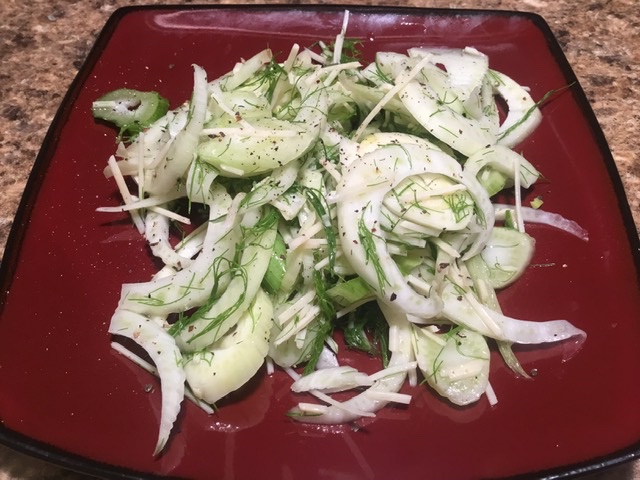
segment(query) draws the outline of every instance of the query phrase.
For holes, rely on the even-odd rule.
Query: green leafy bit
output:
[[[361,216],[358,221],[358,236],[365,253],[366,262],[371,262],[375,270],[378,283],[378,287],[383,294],[386,286],[388,282],[386,275],[376,252],[376,248],[374,238],[374,233],[366,225],[363,218]]]
[[[301,187],[309,203],[321,219],[323,225],[323,229],[327,240],[327,248],[329,255],[329,270],[333,271],[335,264],[335,257],[337,249],[336,244],[336,236],[334,227],[331,222],[329,207],[326,202],[326,198],[322,195],[320,191],[311,188]]]
[[[356,349],[372,355],[380,355],[384,366],[388,365],[389,357],[388,345],[389,337],[389,327],[383,315],[375,302],[371,302],[363,305],[348,315],[346,321],[340,324],[344,334],[345,343],[348,347]]]

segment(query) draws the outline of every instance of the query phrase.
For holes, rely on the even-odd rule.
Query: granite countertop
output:
[[[97,35],[109,16],[119,7],[167,2],[124,0],[32,0],[28,2],[4,0],[0,4],[0,139],[0,255],[3,250],[26,180],[50,123],[67,89],[81,66]],[[640,227],[640,162],[637,138],[640,131],[640,22],[637,0],[486,0],[481,3],[483,8],[530,11],[543,16],[557,37],[592,105],[608,141],[629,199],[636,225]],[[0,447],[0,479],[78,479],[83,477]],[[318,3],[401,5],[425,7],[478,8],[479,1],[410,0],[362,1],[342,0],[338,2],[322,1]],[[640,479],[640,462],[622,465],[608,472],[586,477],[593,479]],[[212,3],[260,3],[251,1],[221,2]],[[173,4],[187,4],[191,1],[174,1]]]

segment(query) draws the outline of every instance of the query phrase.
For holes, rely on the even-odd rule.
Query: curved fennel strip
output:
[[[349,366],[342,366],[338,365],[334,367],[318,369],[311,373],[300,377],[293,384],[291,388],[293,392],[301,392],[314,390],[318,390],[328,394],[364,386],[371,386],[373,382],[368,375]]]
[[[489,69],[489,60],[488,56],[471,47],[467,47],[463,49],[443,48],[410,48],[407,53],[411,57],[422,57],[432,55],[434,64],[441,64],[445,67],[446,73],[446,79],[449,89],[457,93],[457,98],[463,102],[468,100],[473,97],[474,93],[482,83]]]
[[[579,344],[586,338],[586,333],[565,320],[532,321],[516,319],[505,315],[501,312],[482,303],[478,298],[483,298],[475,292],[473,287],[481,289],[481,285],[475,285],[465,263],[457,264],[443,254],[442,259],[437,259],[438,265],[446,265],[447,274],[441,290],[443,305],[441,316],[447,320],[485,336],[500,341],[523,344],[538,344],[559,342],[574,337]],[[528,263],[528,252],[523,256],[515,256],[512,260],[514,266],[519,263],[524,264]]]
[[[577,337],[578,341],[583,340],[586,336],[585,332],[577,328],[565,320],[532,321],[520,320],[506,316],[483,305],[468,291],[461,295],[460,288],[449,283],[442,293],[442,297],[444,305],[442,312],[444,317],[490,338],[523,344],[538,344],[558,342],[573,337]]]
[[[499,130],[498,143],[512,148],[526,138],[541,122],[542,116],[537,106],[526,89],[505,74],[491,69],[488,76],[492,79],[493,89],[504,99],[508,106],[508,112],[507,117],[501,125]]]
[[[171,430],[180,410],[180,406],[184,396],[184,388],[186,376],[182,366],[182,355],[173,337],[168,334],[164,328],[143,315],[121,309],[117,309],[112,317],[109,329],[110,334],[125,336],[135,341],[149,354],[156,367],[161,384],[162,405],[159,432],[154,455],[162,451],[169,438]]]
[[[194,85],[192,99],[189,110],[189,119],[186,125],[176,136],[170,146],[166,156],[162,158],[158,165],[145,171],[144,182],[146,191],[152,194],[161,194],[170,191],[189,168],[199,142],[201,131],[205,121],[207,109],[207,81],[206,72],[200,67],[194,64]]]
[[[426,86],[416,82],[411,82],[401,91],[400,98],[407,109],[426,130],[440,140],[465,155],[471,155],[481,148],[495,143],[495,139],[491,133],[481,127],[475,122],[458,113],[451,109],[443,109],[437,97]]]
[[[170,243],[169,239],[170,219],[165,215],[150,211],[145,218],[145,236],[153,254],[161,260],[165,265],[179,270],[191,264],[192,259],[184,257],[174,250]]]
[[[559,214],[524,206],[519,210],[525,222],[539,223],[548,225],[564,231],[584,241],[588,241],[589,236],[587,231],[574,221],[566,218]],[[512,205],[498,204],[494,204],[494,207],[497,220],[505,220],[507,211],[513,211],[514,207]]]

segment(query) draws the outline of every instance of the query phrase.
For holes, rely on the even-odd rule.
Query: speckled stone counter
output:
[[[111,0],[33,0],[26,2],[15,0],[3,0],[0,4],[0,175],[0,255],[3,250],[25,184],[46,132],[65,93],[82,64],[98,33],[110,15],[119,7],[166,2]],[[524,0],[446,1],[442,0],[370,1],[343,0],[335,3],[348,4],[406,5],[422,7],[478,8],[531,11],[543,16],[559,40],[596,113],[610,146],[631,206],[636,225],[640,227],[640,149],[637,142],[640,131],[640,10],[638,0]],[[83,478],[0,446],[0,479],[74,479]],[[640,479],[640,465],[628,463],[606,472],[586,477],[593,479]],[[258,3],[249,1],[222,2],[208,3]],[[174,1],[174,5],[192,3],[188,1]]]

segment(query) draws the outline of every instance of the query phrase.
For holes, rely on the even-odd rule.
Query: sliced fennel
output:
[[[184,362],[184,370],[187,381],[196,397],[201,399],[208,403],[213,404],[231,392],[239,388],[252,378],[263,364],[268,350],[268,340],[273,310],[271,301],[266,293],[259,291],[248,309],[237,322],[235,329],[231,334],[214,343],[204,350],[186,355]]]
[[[170,432],[179,413],[181,404],[185,394],[185,383],[186,377],[181,353],[172,337],[157,323],[152,320],[134,312],[118,309],[112,317],[109,329],[110,334],[128,337],[136,342],[148,353],[155,365],[161,382],[162,403],[159,432],[154,454],[161,452],[169,439]]]
[[[417,362],[428,384],[438,393],[458,405],[466,405],[477,401],[485,392],[488,386],[490,358],[489,346],[484,336],[473,331],[457,327],[444,334],[436,334],[414,325],[413,330],[413,342]]]
[[[489,283],[495,289],[503,288],[513,283],[524,273],[532,258],[535,246],[535,240],[526,233],[503,227],[495,227],[492,232],[483,251],[479,254],[489,269]]]
[[[495,290],[510,285],[526,272],[536,243],[524,230],[525,222],[542,221],[587,238],[577,225],[561,216],[521,206],[521,189],[531,188],[540,176],[536,167],[513,149],[541,120],[540,110],[527,91],[508,76],[490,68],[490,58],[475,49],[412,48],[406,53],[378,52],[370,64],[342,60],[348,16],[332,47],[320,42],[320,52],[294,45],[281,64],[267,48],[213,80],[196,64],[191,100],[159,117],[155,93],[148,95],[150,116],[109,161],[104,175],[115,178],[126,205],[100,210],[129,212],[162,268],[146,282],[124,284],[109,332],[136,340],[154,361],[162,386],[162,410],[156,454],[164,448],[186,390],[204,404],[213,404],[251,380],[267,360],[292,376],[292,392],[313,394],[321,403],[301,402],[289,412],[292,419],[317,423],[341,423],[372,416],[389,402],[409,403],[411,396],[401,391],[407,379],[416,388],[421,374],[429,388],[458,405],[468,405],[489,392],[490,350],[495,343],[512,371],[527,376],[512,346],[583,340],[586,334],[567,320],[532,321],[515,319],[502,312]],[[348,346],[383,358],[379,372],[362,372],[341,363],[341,350],[332,333],[342,329]],[[202,204],[209,218],[180,242],[173,241],[172,221],[190,222],[187,214]],[[489,198],[507,188],[514,188],[515,205],[494,205]],[[510,107],[503,120],[498,114],[498,96]],[[496,224],[505,218],[516,218],[518,230]],[[348,400],[338,401],[330,395],[339,391],[354,393]]]

